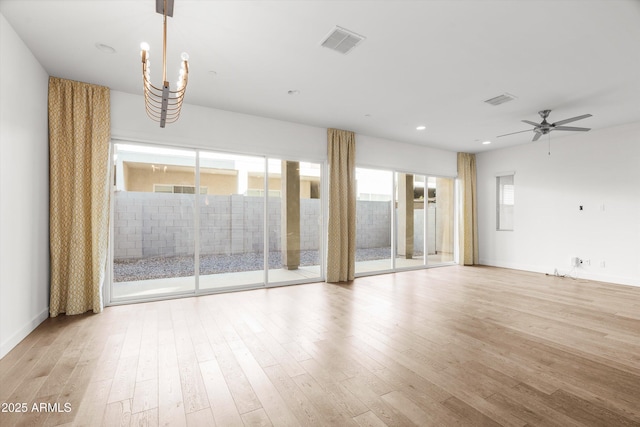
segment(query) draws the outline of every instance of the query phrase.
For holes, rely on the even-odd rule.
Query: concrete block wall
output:
[[[301,250],[317,250],[320,246],[322,225],[321,208],[320,199],[300,199],[300,235],[301,233],[300,244]]]
[[[134,259],[163,256],[194,255],[194,196],[185,194],[170,194],[121,191],[115,193],[114,210],[114,259]],[[200,254],[232,254],[250,252],[262,252],[264,248],[263,222],[264,212],[264,199],[260,197],[201,195],[199,205],[200,227]],[[301,250],[316,250],[320,247],[321,207],[319,199],[301,199]],[[280,223],[281,202],[280,198],[270,197],[268,203],[269,251],[279,251],[281,247]]]
[[[269,238],[269,251],[279,251],[281,248],[281,219],[280,215],[281,209],[281,197],[268,197],[268,216]]]
[[[114,225],[115,237],[115,259],[123,259],[162,256],[176,256],[193,254],[194,239],[193,230],[194,202],[192,196],[181,194],[165,194],[118,192],[116,196]]]
[[[224,254],[231,253],[232,235],[232,214],[230,196],[216,196],[209,195],[205,196],[200,196],[200,252],[203,254]]]
[[[264,252],[264,197],[246,197],[239,195],[235,195],[231,197],[235,197],[241,198],[243,203],[243,224],[233,224],[234,234],[239,227],[243,237],[243,244],[239,251],[234,249],[233,253],[256,252]],[[279,250],[279,246],[276,250]]]
[[[194,255],[194,195],[133,192],[115,192],[114,239],[115,259],[137,259],[150,257]],[[211,195],[200,195],[200,254],[233,254],[249,252],[262,252],[264,247],[263,222],[264,198],[238,195],[225,196]],[[357,227],[356,244],[358,248],[389,247],[391,236],[389,227],[391,203],[387,202],[371,201],[357,201]],[[321,231],[321,204],[319,199],[301,199],[300,215],[301,227],[301,250],[316,250],[320,247]],[[281,250],[281,201],[279,197],[268,197],[269,251]],[[414,210],[414,248],[423,248],[423,237],[422,210]],[[428,253],[433,253],[435,249],[432,236],[436,236],[434,230],[429,229]],[[435,209],[428,209],[429,224],[434,228],[435,220]]]
[[[356,203],[356,248],[365,248],[389,247],[391,243],[391,233],[389,224],[391,219],[391,203],[383,201],[368,201],[358,200]]]

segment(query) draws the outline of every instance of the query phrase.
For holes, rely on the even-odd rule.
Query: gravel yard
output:
[[[132,281],[174,277],[194,276],[194,258],[190,256],[177,256],[175,257],[156,257],[131,260],[114,260],[114,282]],[[242,253],[240,254],[230,254],[200,255],[200,275],[222,273],[259,270],[263,268],[263,253]],[[390,248],[385,248],[377,248],[357,249],[356,254],[356,261],[363,261],[389,258]],[[318,251],[300,251],[301,266],[319,265],[320,259]],[[282,264],[281,251],[269,253],[269,269],[281,268]]]

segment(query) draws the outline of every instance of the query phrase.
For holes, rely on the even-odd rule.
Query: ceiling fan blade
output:
[[[578,127],[560,126],[556,126],[552,129],[554,130],[569,131],[589,131],[590,129],[591,128]]]
[[[575,121],[581,120],[582,119],[587,118],[593,116],[590,114],[587,114],[583,115],[567,119],[561,120],[557,122],[554,123],[554,125],[558,126]]]
[[[537,127],[541,125],[538,123],[526,120],[520,120],[523,122],[531,125],[535,127]]]
[[[534,137],[533,136],[532,142],[534,142],[538,140],[542,135],[542,133],[537,133],[537,131]]]
[[[521,131],[510,133],[505,134],[497,136],[497,138],[511,135],[516,134],[527,132],[533,131],[531,130],[524,130],[522,131]]]

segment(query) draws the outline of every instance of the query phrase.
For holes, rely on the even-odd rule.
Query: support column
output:
[[[398,173],[398,197],[397,220],[398,227],[397,246],[397,256],[403,256],[407,259],[412,259],[414,254],[413,239],[414,241],[414,178],[412,174],[406,174]]]
[[[298,269],[300,262],[300,183],[299,162],[287,161],[282,161],[281,188],[281,199],[282,207],[281,211],[282,253],[283,268],[290,270]]]

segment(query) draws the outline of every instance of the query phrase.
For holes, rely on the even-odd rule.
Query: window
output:
[[[496,199],[496,229],[499,231],[513,231],[514,227],[514,207],[515,203],[514,192],[514,174],[513,173],[506,175],[501,175],[496,177],[496,186],[497,190]]]
[[[168,193],[191,194],[195,194],[195,186],[187,185],[176,185],[158,184],[154,184],[153,188],[153,192],[158,193]],[[207,194],[207,187],[202,187],[201,185],[200,190],[200,194]]]

